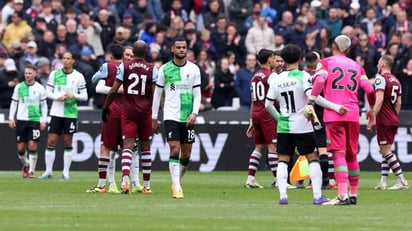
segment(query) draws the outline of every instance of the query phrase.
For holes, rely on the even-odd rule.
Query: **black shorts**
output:
[[[296,147],[300,155],[304,155],[312,153],[316,151],[316,145],[314,133],[310,132],[312,133],[294,134],[282,133],[278,133],[278,137],[277,150],[279,154],[292,156],[295,152]]]
[[[65,118],[53,116],[51,116],[51,118],[48,131],[50,133],[54,133],[60,135],[61,135],[63,131],[63,134],[72,134],[76,132],[77,130],[78,125],[77,124],[77,119],[69,118]]]
[[[185,123],[178,122],[170,120],[166,120],[164,121],[165,127],[165,132],[167,141],[180,141],[180,143],[194,143],[195,141],[195,133],[194,126],[187,127]]]
[[[16,125],[16,140],[18,143],[21,142],[27,142],[31,140],[36,141],[38,141],[40,137],[40,124],[39,122],[25,121],[17,120]]]
[[[322,106],[316,105],[315,110],[322,128],[319,130],[314,129],[315,136],[316,142],[317,147],[326,147],[326,135],[325,124],[323,118],[323,114],[324,110]]]

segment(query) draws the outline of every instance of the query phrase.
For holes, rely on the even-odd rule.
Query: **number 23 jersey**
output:
[[[277,133],[288,133],[297,134],[313,132],[313,127],[310,121],[307,120],[304,116],[304,110],[308,102],[308,97],[307,95],[311,89],[311,76],[306,72],[298,70],[292,70],[288,71],[284,71],[277,76],[273,73],[269,83],[269,90],[267,95],[267,99],[279,101],[280,109],[280,115],[278,122]]]

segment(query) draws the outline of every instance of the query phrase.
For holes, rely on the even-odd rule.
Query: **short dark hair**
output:
[[[118,60],[121,59],[122,59],[123,55],[124,49],[121,45],[118,44],[114,44],[110,46],[109,50],[111,54],[112,54],[114,58]]]
[[[36,66],[35,66],[31,64],[27,64],[26,63],[25,68],[33,69],[32,70],[36,71],[37,70]]]
[[[257,55],[257,60],[258,60],[260,64],[266,64],[268,62],[269,56],[270,58],[273,54],[274,56],[274,52],[271,50],[263,48],[263,49],[260,50]]]
[[[305,56],[305,59],[306,63],[311,64],[312,64],[318,61],[318,58],[320,58],[320,56],[319,52],[313,51],[308,52]]]
[[[174,46],[176,42],[186,42],[186,39],[184,37],[180,36],[176,37],[173,41],[172,45]]]
[[[298,45],[292,44],[288,44],[283,48],[281,52],[281,56],[287,65],[288,64],[292,64],[297,62],[301,59],[302,55],[302,52]]]

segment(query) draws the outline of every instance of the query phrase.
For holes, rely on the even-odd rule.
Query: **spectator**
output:
[[[368,42],[368,35],[365,33],[363,33],[359,35],[359,44],[354,47],[352,53],[351,51],[351,55],[352,59],[356,60],[356,57],[362,57],[364,60],[364,64],[363,66],[369,79],[374,78],[377,72],[377,64],[379,60],[380,56],[380,54],[375,47]]]
[[[52,12],[53,15],[55,20],[57,21],[57,25],[63,23],[65,19],[65,11],[64,13],[65,8],[63,7],[62,2],[61,0],[51,0],[51,4]]]
[[[109,47],[114,44],[118,44],[122,46],[129,46],[131,45],[128,41],[126,37],[124,36],[125,32],[125,28],[120,26],[116,28],[115,35],[112,42],[109,45]]]
[[[401,81],[402,91],[402,104],[401,108],[403,109],[410,110],[412,109],[412,59],[408,59],[406,66],[402,70],[401,74],[397,76],[399,76],[399,80]]]
[[[40,83],[43,87],[46,87],[50,72],[50,62],[48,58],[44,57],[40,57],[37,62],[36,65],[37,70],[36,81]]]
[[[131,38],[134,42],[135,41],[138,39],[139,30],[135,23],[134,25],[133,19],[133,16],[131,12],[129,11],[125,11],[122,16],[122,21],[121,26],[125,27],[126,28],[130,29],[131,33]]]
[[[307,33],[311,33],[315,32],[315,33],[319,32],[322,28],[327,27],[326,23],[322,20],[317,18],[316,11],[315,9],[310,9],[306,15],[307,19],[306,30]]]
[[[38,42],[38,48],[39,48],[37,52],[39,56],[44,56],[48,58],[48,59],[52,59],[55,51],[56,43],[55,37],[52,31],[48,30],[44,32],[44,34],[42,39]]]
[[[169,26],[171,26],[171,20],[178,16],[181,17],[184,23],[188,21],[189,19],[188,14],[185,9],[182,8],[182,1],[180,0],[173,0],[172,2],[171,9],[165,13],[162,20],[162,24]]]
[[[37,17],[34,21],[34,27],[32,31],[32,32],[36,38],[36,41],[40,41],[43,37],[44,32],[47,30],[47,26],[46,21],[45,19],[41,17]]]
[[[8,24],[8,20],[10,16],[14,13],[14,4],[15,0],[7,0],[7,2],[4,6],[1,11],[1,21],[2,25],[6,26]]]
[[[250,14],[251,16],[253,4],[251,0],[231,0],[231,1],[228,7],[229,15],[231,22],[234,22],[237,26],[241,35],[246,35],[247,31],[242,28],[243,24],[246,19]]]
[[[200,34],[200,49],[203,50],[207,50],[211,57],[215,57],[216,55],[216,49],[211,41],[211,33],[209,30],[205,29],[203,29]],[[199,52],[200,54],[200,51]]]
[[[235,90],[240,102],[240,106],[239,110],[244,111],[250,111],[251,101],[251,80],[257,68],[256,54],[248,54],[246,57],[246,66],[239,69],[239,70],[236,75],[234,85]]]
[[[226,29],[226,52],[230,52],[234,53],[236,58],[235,62],[241,66],[244,66],[244,62],[246,54],[246,50],[244,38],[238,33],[237,29],[236,24],[230,22]]]
[[[270,5],[270,0],[261,0],[262,7],[261,14],[265,18],[268,25],[268,26],[272,28],[277,17],[277,11],[273,8]]]
[[[261,14],[262,8],[262,4],[259,2],[253,3],[252,14],[247,17],[244,22],[243,25],[244,30],[247,31],[251,28],[253,27],[254,23],[259,17]]]
[[[7,109],[10,107],[10,101],[13,91],[14,87],[18,84],[18,72],[14,60],[9,58],[5,60],[4,64],[4,68],[0,73],[0,108]]]
[[[234,86],[234,78],[233,74],[229,71],[229,61],[227,57],[220,59],[220,65],[216,70],[214,76],[214,90],[212,96],[212,104],[214,108],[218,108],[224,106],[232,106],[232,100],[235,95]]]
[[[372,7],[371,7],[366,10],[366,16],[365,18],[361,20],[361,28],[368,36],[372,34],[374,30],[374,24],[376,21],[377,20],[376,17],[375,9]]]
[[[320,29],[319,33],[316,34],[315,42],[315,46],[316,50],[322,51],[323,49],[327,47],[330,48],[333,40],[331,38],[331,31],[326,27]]]
[[[26,10],[26,14],[30,15],[31,19],[31,22],[34,22],[38,17],[42,11],[42,0],[32,0],[32,3],[30,7]]]
[[[37,54],[37,49],[38,51],[37,45],[35,41],[30,41],[27,45],[23,58],[19,60],[18,66],[18,70],[21,72],[23,72],[26,65],[28,64],[32,66],[35,66],[40,57]]]
[[[57,28],[55,39],[55,41],[56,45],[58,43],[65,44],[66,46],[70,46],[69,43],[69,41],[67,35],[67,30],[65,25],[63,24],[59,24]]]
[[[359,24],[360,22],[363,17],[362,13],[360,11],[360,7],[359,3],[355,2],[350,3],[350,7],[343,6],[342,5],[340,9],[340,13],[342,20],[342,27],[348,26],[348,25],[352,26],[356,24]]]
[[[44,2],[43,5],[42,13],[38,16],[44,18],[46,22],[47,28],[52,31],[56,31],[57,27],[59,23],[58,22],[55,18],[52,12],[52,8],[50,2]]]
[[[305,24],[303,21],[299,20],[295,22],[294,27],[287,35],[285,39],[285,42],[288,44],[294,44],[299,46],[301,50],[305,48],[305,34],[306,36],[305,28]]]
[[[24,12],[20,11],[18,12],[14,12],[12,16],[12,23],[7,26],[4,33],[3,37],[3,41],[5,45],[9,50],[11,45],[11,44],[16,42],[20,42],[20,40],[26,36],[26,35],[32,31],[32,29],[24,19],[23,21],[23,13]]]
[[[92,12],[90,11],[94,8],[93,7],[89,2],[88,0],[78,0],[73,2],[72,8],[75,10],[76,14],[87,13]]]
[[[155,41],[156,36],[157,28],[156,24],[150,22],[145,24],[145,29],[140,36],[139,39],[144,41],[148,46]]]
[[[255,21],[254,25],[247,33],[245,41],[245,45],[248,53],[255,54],[261,49],[264,48],[271,50],[275,49],[274,48],[274,33],[272,28],[269,28],[263,16],[260,16],[256,22]]]
[[[197,64],[200,68],[202,72],[203,70],[205,74],[201,80],[201,84],[202,102],[210,102],[211,100],[212,92],[213,88],[213,84],[215,69],[215,62],[210,59],[210,54],[209,56],[208,50],[202,50],[199,55],[197,60]]]
[[[374,24],[374,30],[369,36],[369,43],[375,47],[381,54],[384,54],[387,46],[387,39],[386,34],[381,30],[383,30],[382,23],[381,21],[376,21]]]
[[[219,16],[217,20],[216,27],[212,32],[211,35],[211,41],[212,43],[216,49],[216,56],[214,61],[217,61],[221,59],[221,58],[224,54],[226,49],[227,33],[226,34],[227,19],[223,16]]]
[[[412,30],[412,23],[408,22],[406,13],[404,10],[400,10],[396,15],[396,21],[395,25],[392,25],[390,30],[389,32],[389,36],[390,36],[395,33],[398,32],[402,34],[407,32],[411,32]]]
[[[104,61],[104,53],[102,44],[100,34],[102,31],[102,29],[99,23],[95,21],[91,20],[90,16],[87,14],[82,14],[78,17],[80,18],[80,22],[78,26],[77,32],[78,34],[82,32],[84,32],[87,36],[87,43],[89,44],[93,44],[94,55],[96,56],[96,60],[99,64],[99,67]]]
[[[67,31],[66,38],[67,36],[68,46],[66,47],[69,47],[77,42],[77,22],[73,19],[68,19],[66,22],[66,27]]]
[[[300,7],[299,2],[301,1],[293,0],[285,0],[284,2],[279,5],[276,22],[279,22],[281,17],[285,11],[290,11],[292,14],[294,19],[295,19],[299,16],[300,12]]]
[[[63,60],[62,62],[63,55],[66,51],[66,46],[63,44],[57,44],[56,47],[55,53],[51,63],[51,70],[54,70],[63,68]]]
[[[318,19],[325,20],[328,18],[328,14],[331,6],[330,5],[330,0],[323,0],[319,1],[321,2],[320,6],[316,8],[317,12],[316,14]]]
[[[279,51],[283,49],[285,45],[284,42],[284,37],[275,33],[274,42],[274,51]]]
[[[282,15],[282,19],[274,26],[274,31],[275,35],[280,35],[284,38],[286,37],[288,33],[292,30],[293,26],[293,14],[289,11],[284,11]]]
[[[28,23],[29,25],[33,25],[32,24],[31,16],[26,13],[24,9],[24,1],[22,0],[14,0],[14,6],[13,4],[14,12],[12,13],[17,12],[22,12],[22,19]],[[12,23],[12,15],[9,15],[9,16],[6,22],[8,24]]]
[[[330,7],[328,16],[325,22],[328,28],[330,29],[331,33],[331,39],[332,39],[339,35],[341,31],[342,27],[342,20],[339,15],[339,12],[337,7]]]
[[[98,22],[100,25],[102,29],[101,34],[100,32],[100,37],[104,51],[107,51],[107,49],[112,41],[114,36],[116,27],[115,26],[115,22],[114,20],[110,20],[109,16],[109,12],[105,9],[101,9],[98,14]],[[134,26],[136,29],[135,25]]]
[[[220,5],[219,0],[209,0],[208,5],[209,9],[210,10],[204,13],[203,14],[203,20],[205,28],[211,31],[216,27],[216,22],[218,17],[224,15],[220,10]]]
[[[153,19],[153,20],[155,23],[160,22],[160,21],[162,18],[163,12],[161,8],[161,4],[162,4],[160,0],[147,0],[147,7],[150,15],[152,15]]]

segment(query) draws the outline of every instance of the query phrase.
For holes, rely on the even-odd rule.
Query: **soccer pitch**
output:
[[[270,172],[260,171],[256,176],[259,183],[267,187],[263,189],[245,189],[243,185],[246,179],[247,172],[222,171],[209,173],[187,172],[182,185],[186,197],[180,201],[171,197],[169,172],[161,171],[152,173],[152,195],[132,194],[91,194],[85,192],[97,183],[97,172],[72,172],[70,181],[63,181],[57,177],[61,172],[54,171],[55,178],[50,180],[30,179],[21,179],[20,172],[1,171],[0,179],[0,230],[43,230],[168,230],[336,230],[409,230],[412,226],[412,195],[409,190],[399,191],[380,191],[372,189],[380,178],[379,172],[362,172],[358,201],[358,205],[342,206],[312,206],[312,191],[308,189],[298,189],[288,190],[289,205],[283,206],[277,205],[278,191],[269,187],[273,180]],[[336,196],[337,190],[324,190],[323,194],[331,198]],[[395,184],[395,177],[391,174],[389,185]],[[408,172],[405,176],[412,181],[412,174]],[[115,178],[120,179],[120,171]]]

